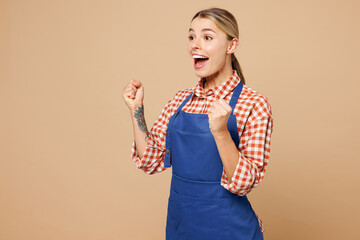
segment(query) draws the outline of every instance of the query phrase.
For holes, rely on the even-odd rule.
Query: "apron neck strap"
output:
[[[242,91],[243,86],[242,82],[239,82],[238,84],[233,91],[233,94],[229,103],[229,105],[230,105],[232,109],[232,113],[230,114],[233,114],[234,109],[238,99]]]
[[[243,85],[240,81],[233,91],[233,94],[229,103],[232,109],[232,113],[230,114],[233,114],[234,109],[238,99],[242,91]],[[193,93],[191,93],[181,104],[178,108],[176,112],[177,113],[181,110],[191,97],[192,97]]]
[[[179,112],[188,101],[192,96],[193,94],[192,92],[181,104],[178,108],[176,112],[177,114]]]

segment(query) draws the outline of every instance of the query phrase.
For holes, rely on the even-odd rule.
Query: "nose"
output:
[[[201,49],[201,43],[199,38],[195,38],[192,42],[192,46],[191,44],[192,49]]]

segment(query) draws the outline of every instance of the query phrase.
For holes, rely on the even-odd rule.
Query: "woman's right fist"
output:
[[[127,85],[124,89],[122,95],[125,102],[131,111],[133,111],[137,109],[139,107],[143,105],[144,92],[144,88],[140,81],[139,81],[132,79]]]

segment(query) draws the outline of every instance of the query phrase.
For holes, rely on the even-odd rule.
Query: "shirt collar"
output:
[[[216,100],[217,99],[224,98],[231,92],[232,92],[235,87],[239,84],[240,80],[240,79],[236,71],[237,70],[233,70],[233,74],[225,81],[218,86],[205,92],[204,88],[203,87],[206,80],[202,78],[199,79],[197,84],[194,90],[194,95],[195,95],[200,98],[207,98],[207,96],[215,95]]]

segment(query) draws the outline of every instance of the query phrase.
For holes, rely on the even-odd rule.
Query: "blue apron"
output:
[[[232,193],[221,186],[221,181],[223,166],[215,141],[209,127],[207,114],[188,113],[180,110],[192,96],[192,92],[179,107],[174,115],[170,118],[166,134],[165,167],[173,166],[170,193],[168,204],[166,228],[166,240],[264,240],[258,220],[246,196],[241,196]],[[227,126],[235,145],[239,146],[239,137],[235,115],[233,113],[235,105],[242,91],[243,84],[240,82],[234,90],[229,104],[233,109],[228,121]]]

